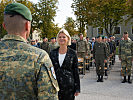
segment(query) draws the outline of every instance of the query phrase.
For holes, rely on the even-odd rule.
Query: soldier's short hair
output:
[[[14,34],[15,33],[20,33],[24,30],[25,26],[25,24],[27,20],[25,19],[20,15],[16,15],[13,17],[10,16],[12,15],[4,15],[4,21],[7,32],[10,33]]]
[[[52,37],[51,40],[56,38],[54,37]]]

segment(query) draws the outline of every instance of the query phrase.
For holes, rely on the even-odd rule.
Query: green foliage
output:
[[[73,0],[74,2],[72,6],[72,7],[74,10],[76,16],[82,18],[81,20],[79,19],[77,20],[84,21],[84,22],[86,25],[90,25],[94,27],[99,27],[104,28],[108,36],[111,34],[113,34],[112,32],[113,28],[123,21],[123,17],[121,17],[127,14],[127,11],[128,7],[127,0]]]
[[[72,37],[75,33],[78,33],[75,28],[76,28],[76,26],[75,21],[71,18],[73,17],[68,17],[66,20],[66,24],[65,22],[64,27]]]
[[[4,30],[4,29],[2,25],[3,21],[3,15],[4,17],[3,13],[4,15],[4,9],[7,4],[11,3],[11,1],[5,0],[6,1],[1,1],[0,4],[0,38],[1,38],[6,34],[8,33]]]
[[[23,4],[29,8],[32,14],[33,19],[31,27],[31,33],[36,29],[42,30],[41,31],[41,37],[44,37],[45,36],[49,38],[54,37],[56,36],[60,29],[61,28],[57,28],[59,27],[53,23],[57,8],[56,3],[57,5],[58,0],[41,0],[36,4],[33,3],[27,0],[15,0],[18,2]],[[3,29],[2,25],[3,21],[3,15],[4,9],[6,5],[12,2],[12,0],[6,0],[3,2],[2,0],[0,3],[0,38],[2,38],[6,33],[7,32]]]
[[[129,14],[128,13],[129,16],[127,20],[126,19],[126,23],[130,21],[132,18],[133,20],[133,0],[129,0],[128,4],[129,6],[128,12]],[[133,22],[132,21],[132,23],[133,23]]]
[[[83,13],[84,10],[85,12],[85,8],[81,5],[84,1],[85,0],[73,0],[74,2],[71,7],[73,8],[73,12],[74,11],[77,18],[77,25],[79,32],[79,33],[83,33],[84,34],[85,33],[85,29],[86,21],[85,17]]]
[[[36,4],[34,5],[35,13],[34,11],[33,18],[34,16],[33,20],[34,18],[33,23],[33,27],[39,28],[42,32],[41,37],[45,37],[44,36],[49,38],[51,37],[53,33],[57,33],[53,31],[55,30],[56,25],[53,24],[54,18],[56,14],[56,10],[57,8],[56,3],[57,5],[58,0],[41,0]]]

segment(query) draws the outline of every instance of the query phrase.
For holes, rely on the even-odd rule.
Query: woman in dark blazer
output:
[[[59,86],[60,89],[58,93],[59,99],[60,100],[74,100],[76,95],[77,96],[78,96],[80,92],[80,83],[78,71],[78,61],[77,56],[75,51],[68,47],[66,46],[71,45],[71,38],[68,32],[64,29],[62,29],[62,31],[61,29],[57,35],[57,43],[59,44],[59,48],[55,49],[50,52],[50,57],[54,66],[55,71],[57,79]]]

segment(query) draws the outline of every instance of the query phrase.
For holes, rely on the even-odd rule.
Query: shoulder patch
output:
[[[54,78],[55,80],[56,78],[55,72],[53,67],[49,68],[51,69],[51,72]]]

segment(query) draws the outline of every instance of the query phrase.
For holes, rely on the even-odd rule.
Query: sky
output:
[[[75,21],[76,19],[76,18],[72,10],[71,5],[73,2],[73,0],[57,0],[60,2],[57,4],[58,8],[56,15],[55,19],[54,17],[55,21],[55,22],[53,23],[58,24],[59,28],[60,26],[61,28],[66,21],[67,16],[68,17],[72,17]],[[35,3],[37,3],[38,0],[29,0],[32,1]]]

